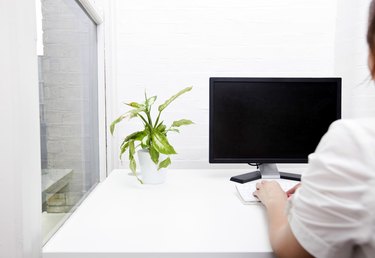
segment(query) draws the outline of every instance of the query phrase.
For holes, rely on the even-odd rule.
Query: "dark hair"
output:
[[[370,3],[369,14],[368,26],[367,37],[367,41],[369,48],[369,56],[371,60],[371,68],[370,66],[371,72],[370,70],[372,78],[375,78],[375,0],[372,0],[371,5]]]

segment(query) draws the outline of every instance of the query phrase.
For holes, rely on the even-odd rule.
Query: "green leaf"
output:
[[[129,103],[123,103],[131,107],[135,108],[139,108],[143,107],[143,105],[136,102],[133,102]]]
[[[151,97],[147,99],[148,107],[152,106],[156,100],[157,98],[157,96],[152,96],[154,97]]]
[[[148,98],[147,97],[146,90],[145,92],[145,99],[144,106],[146,107],[145,110],[150,110],[150,107],[153,105],[157,98],[157,96],[155,96]]]
[[[134,140],[138,141],[142,141],[142,140],[147,134],[147,132],[146,131],[143,131],[139,132],[139,133]]]
[[[169,155],[170,154],[176,154],[176,152],[172,146],[169,143],[166,137],[160,132],[155,130],[152,134],[152,140],[154,148],[160,153]]]
[[[120,146],[121,147],[127,143],[126,139],[124,139]]]
[[[159,152],[151,145],[149,149],[150,156],[152,160],[155,164],[158,164],[159,160]]]
[[[142,107],[135,109],[131,110],[128,112],[130,115],[129,117],[130,119],[136,117],[140,112],[144,112],[145,111],[145,107],[143,105]]]
[[[123,143],[121,146],[120,151],[120,156],[119,154],[120,159],[120,161],[123,154],[124,154],[129,146],[129,142],[124,143],[126,144]]]
[[[133,157],[129,159],[130,163],[129,162],[129,167],[133,173],[134,174],[136,174],[136,163],[134,157]]]
[[[115,129],[116,124],[122,121],[126,116],[126,114],[125,114],[123,115],[122,115],[113,121],[110,126],[110,131],[113,136],[113,133]]]
[[[181,119],[181,120],[174,121],[172,125],[172,127],[180,127],[180,126],[193,124],[194,123],[190,120],[185,119]]]
[[[129,159],[133,159],[134,157],[135,151],[134,140],[130,140],[129,143]]]
[[[157,128],[158,131],[162,133],[165,132],[166,128],[166,126],[161,123],[160,123]]]
[[[144,131],[138,131],[136,132],[135,132],[127,136],[124,141],[126,142],[130,140],[141,141],[147,133]]]
[[[130,169],[134,175],[141,184],[143,184],[143,181],[137,176],[136,167],[136,162],[134,157],[135,151],[134,140],[130,140],[129,143],[129,162],[130,160],[129,167]]]
[[[175,128],[172,128],[167,131],[171,131],[179,133],[181,132],[179,130]]]
[[[145,130],[147,129],[145,128],[151,129],[152,127],[151,126],[141,114],[138,114],[138,117],[144,122]]]
[[[158,167],[158,170],[160,170],[160,169],[168,167],[171,163],[171,161],[169,157],[167,158],[161,162],[160,163]]]
[[[147,96],[146,88],[144,94],[145,99],[145,103],[146,103],[148,99]]]
[[[134,158],[134,155],[130,160],[129,167],[131,170],[133,174],[142,185],[143,183],[143,182],[138,176],[136,170],[136,162]]]
[[[148,141],[149,137],[150,136],[146,135],[145,136],[141,141],[141,146],[143,149],[147,149],[148,147]]]
[[[191,87],[187,87],[176,94],[174,95],[170,98],[163,104],[158,107],[159,112],[163,111],[168,105],[178,97],[183,94],[191,90],[193,88]]]
[[[140,112],[144,112],[145,110],[144,106],[142,104],[141,107],[136,109],[131,110],[122,115],[113,121],[110,126],[110,131],[112,135],[115,129],[116,124],[122,121],[124,118],[129,117],[130,119],[136,117]]]
[[[134,157],[135,151],[134,140],[130,140],[129,143],[129,158],[130,164],[129,162],[129,167],[133,173],[134,174],[136,174],[136,163]]]

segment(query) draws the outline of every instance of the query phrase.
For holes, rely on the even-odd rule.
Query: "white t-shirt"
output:
[[[320,258],[375,257],[375,119],[361,119],[357,120],[341,120],[333,123],[313,154],[309,155],[309,166],[302,178],[302,184],[288,203],[288,217],[291,230],[300,244],[312,255]]]

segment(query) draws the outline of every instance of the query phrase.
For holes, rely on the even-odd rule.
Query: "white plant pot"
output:
[[[141,173],[141,177],[144,184],[161,184],[165,182],[166,180],[166,175],[167,169],[165,168],[158,170],[158,165],[153,162],[151,158],[148,150],[146,150],[142,149],[137,152],[138,156],[139,164]],[[166,158],[164,155],[160,155],[159,160],[163,160]]]

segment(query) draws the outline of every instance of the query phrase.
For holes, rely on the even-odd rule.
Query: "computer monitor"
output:
[[[299,180],[298,176],[288,173],[279,172],[275,163],[307,163],[309,154],[312,153],[332,122],[341,118],[341,78],[217,78],[210,78],[209,135],[209,163],[253,163],[261,167],[259,171],[231,178],[232,181],[243,183],[259,178],[285,178]]]

